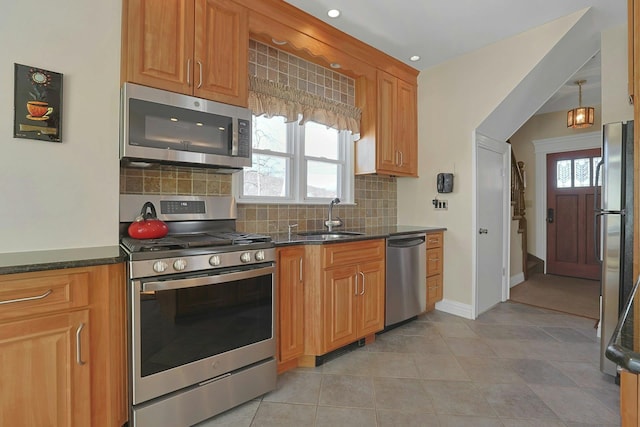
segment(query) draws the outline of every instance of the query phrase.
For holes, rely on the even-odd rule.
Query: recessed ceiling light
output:
[[[328,16],[332,18],[336,18],[340,16],[341,12],[337,9],[332,9],[327,12]]]
[[[178,120],[177,118],[173,117],[172,118],[171,116],[170,121],[177,122]]]
[[[415,62],[420,60],[420,56],[416,55],[412,56],[410,58],[411,61]]]
[[[337,69],[341,68],[341,64],[337,63],[331,63],[330,66],[335,69]]]
[[[285,40],[278,40],[274,38],[272,38],[272,42],[277,45],[286,45],[287,43],[287,41]]]

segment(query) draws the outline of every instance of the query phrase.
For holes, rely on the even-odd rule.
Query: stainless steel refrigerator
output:
[[[613,333],[625,301],[633,286],[633,144],[633,121],[624,123],[619,122],[603,125],[602,160],[596,168],[596,179],[601,178],[601,192],[599,198],[597,190],[594,200],[595,212],[596,242],[600,241],[600,245],[596,245],[597,256],[602,262],[601,297],[601,315],[600,322],[601,342],[600,371],[616,376],[616,364],[605,357],[605,350]]]

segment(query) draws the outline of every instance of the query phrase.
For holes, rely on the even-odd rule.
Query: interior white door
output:
[[[505,217],[505,172],[504,164],[505,154],[508,150],[507,144],[485,139],[478,135],[477,156],[477,192],[476,207],[477,211],[476,230],[477,265],[476,278],[476,315],[480,314],[507,298],[504,291],[506,274],[505,255],[505,233],[504,229]]]

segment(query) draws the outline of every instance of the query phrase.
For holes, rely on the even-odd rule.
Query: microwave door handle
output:
[[[239,151],[238,141],[239,135],[239,120],[237,117],[232,119],[232,124],[231,139],[230,143],[231,143],[230,151],[232,156],[237,156]]]

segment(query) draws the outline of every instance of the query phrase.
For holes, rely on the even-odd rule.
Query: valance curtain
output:
[[[349,130],[355,135],[359,135],[361,112],[359,108],[327,99],[316,95],[275,82],[249,75],[249,107],[256,116],[265,115],[269,117],[284,116],[287,122],[297,122],[301,125],[308,121],[316,122],[338,130]]]

